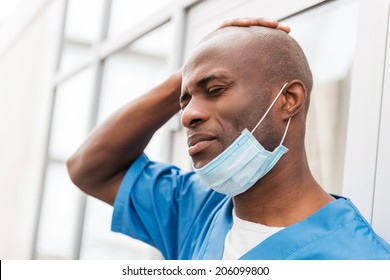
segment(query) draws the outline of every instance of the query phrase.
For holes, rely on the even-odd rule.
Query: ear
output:
[[[282,101],[283,101],[282,109],[283,113],[283,120],[287,120],[300,112],[304,114],[304,108],[306,107],[307,97],[307,93],[306,88],[302,81],[298,80],[293,80],[287,84],[284,90]]]

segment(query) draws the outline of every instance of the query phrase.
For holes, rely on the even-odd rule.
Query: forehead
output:
[[[185,63],[183,69],[183,81],[185,82],[199,76],[212,74],[209,72],[223,72],[226,74],[237,75],[245,70],[244,65],[248,66],[249,54],[246,50],[246,46],[248,45],[248,36],[243,32],[238,32],[235,30],[232,32],[222,32],[204,40],[200,43],[194,53]]]

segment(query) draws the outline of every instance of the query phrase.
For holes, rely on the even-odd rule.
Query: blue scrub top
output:
[[[225,238],[232,225],[232,210],[233,206],[231,198],[213,191],[201,183],[194,172],[184,172],[174,166],[150,161],[144,153],[132,165],[127,172],[122,182],[115,201],[112,223],[112,230],[131,236],[157,248],[166,259],[222,259]],[[276,233],[265,240],[241,257],[241,259],[382,259],[390,259],[390,246],[376,234],[349,199],[339,197],[306,219],[290,226]]]

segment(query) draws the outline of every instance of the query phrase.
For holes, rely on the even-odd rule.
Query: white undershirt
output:
[[[256,223],[243,220],[237,217],[233,209],[233,224],[225,239],[224,251],[222,259],[227,260],[236,260],[243,256],[246,253],[270,236],[275,233],[284,228],[282,227],[271,227]]]

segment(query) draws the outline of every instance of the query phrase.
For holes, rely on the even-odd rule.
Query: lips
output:
[[[188,150],[189,155],[192,156],[204,150],[214,143],[213,142],[217,139],[213,136],[213,135],[201,133],[196,133],[189,136],[187,141],[189,149]]]

